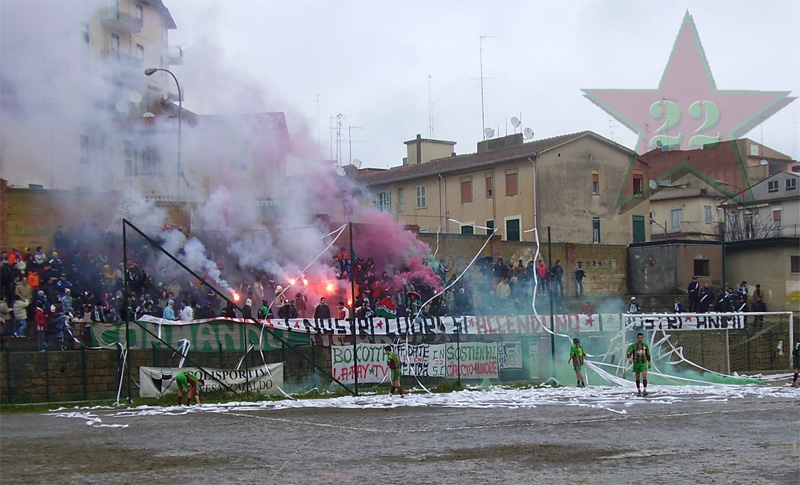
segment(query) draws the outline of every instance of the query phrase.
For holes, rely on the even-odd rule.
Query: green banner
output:
[[[190,345],[190,350],[196,352],[218,352],[221,344],[223,351],[244,352],[252,341],[255,350],[278,350],[282,348],[281,341],[272,335],[278,335],[290,346],[309,345],[309,335],[301,333],[267,329],[251,323],[212,320],[194,323],[163,325],[146,322],[129,323],[129,349],[170,349],[153,336],[155,335],[177,349],[183,342],[188,341]],[[95,344],[100,347],[109,347],[126,340],[124,323],[91,323],[91,333]],[[153,333],[148,333],[145,328]]]

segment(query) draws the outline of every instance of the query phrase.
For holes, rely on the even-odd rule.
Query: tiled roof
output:
[[[608,143],[612,142],[590,131],[582,131],[577,133],[567,134],[482,153],[476,153],[454,156],[433,160],[425,163],[401,166],[375,173],[360,174],[356,177],[357,181],[366,185],[373,185],[394,182],[450,172],[455,172],[481,166],[528,157],[533,157],[538,154],[565,144],[586,136],[593,136]],[[629,151],[626,147],[619,148]]]

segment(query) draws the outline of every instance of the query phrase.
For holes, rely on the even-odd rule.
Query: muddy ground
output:
[[[199,483],[368,484],[685,483],[800,484],[800,393],[779,393],[766,396],[746,395],[724,399],[700,393],[677,400],[623,398],[616,410],[578,397],[528,408],[425,405],[417,395],[402,401],[383,396],[385,407],[267,409],[248,406],[183,410],[165,408],[124,412],[118,409],[71,409],[56,413],[5,414],[0,417],[0,480],[4,483]]]

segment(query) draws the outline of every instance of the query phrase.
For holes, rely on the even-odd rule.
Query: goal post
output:
[[[787,371],[792,367],[791,352],[794,345],[793,312],[748,312],[738,313],[621,314],[622,328],[620,339],[623,353],[636,338],[637,332],[642,332],[650,346],[655,366],[680,370],[693,370],[701,373],[710,372],[726,375]]]

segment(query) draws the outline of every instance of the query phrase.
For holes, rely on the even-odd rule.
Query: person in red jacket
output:
[[[36,336],[36,345],[37,351],[43,351],[45,348],[47,324],[46,316],[41,306],[37,304],[35,311],[33,323],[34,329]]]

